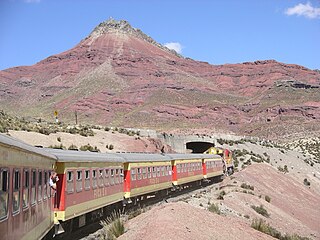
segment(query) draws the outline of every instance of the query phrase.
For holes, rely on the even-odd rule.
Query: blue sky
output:
[[[257,60],[274,59],[281,62],[298,64],[313,69],[320,69],[320,1],[284,0],[222,0],[218,1],[200,0],[158,0],[130,0],[124,1],[88,0],[0,0],[0,70],[15,66],[26,65],[32,65],[48,56],[62,52],[71,48],[77,44],[91,32],[97,24],[111,17],[117,20],[123,19],[129,21],[132,26],[140,29],[161,44],[172,43],[170,46],[180,50],[182,55],[197,60],[206,61],[212,64],[237,63]]]

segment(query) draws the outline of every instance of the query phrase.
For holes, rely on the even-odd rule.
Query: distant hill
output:
[[[273,139],[280,138],[294,138],[301,136],[319,135],[320,105],[320,73],[295,64],[286,64],[271,60],[249,62],[237,64],[213,65],[183,57],[158,43],[138,29],[133,28],[127,21],[116,21],[111,19],[100,24],[89,35],[73,48],[62,53],[51,56],[32,66],[21,66],[0,71],[0,108],[11,114],[24,117],[29,116],[45,119],[53,118],[53,112],[57,109],[60,120],[74,122],[76,111],[79,123],[101,124],[125,127],[150,128],[166,131],[181,129],[185,131],[192,129],[207,129],[211,132],[233,132],[237,134],[258,136]]]

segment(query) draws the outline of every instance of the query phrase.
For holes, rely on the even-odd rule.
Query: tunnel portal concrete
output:
[[[197,141],[199,142],[187,142],[186,145],[187,150],[191,151],[191,153],[203,153],[211,147],[214,147],[214,144],[209,142],[203,142]]]

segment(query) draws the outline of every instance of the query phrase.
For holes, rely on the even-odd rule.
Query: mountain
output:
[[[76,112],[80,123],[93,123],[125,127],[150,128],[166,131],[178,129],[182,131],[201,130],[208,132],[226,132],[272,138],[319,134],[320,106],[320,73],[295,64],[286,64],[271,60],[267,60],[234,64],[214,65],[184,57],[158,43],[138,29],[131,27],[128,22],[111,19],[100,24],[84,39],[72,49],[49,57],[31,66],[21,66],[0,71],[0,100],[1,108],[8,113],[23,116],[31,116],[44,119],[53,119],[53,112],[57,109],[59,120],[74,122]]]

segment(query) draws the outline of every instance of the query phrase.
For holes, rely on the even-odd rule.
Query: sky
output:
[[[320,0],[305,1],[301,0],[170,0],[27,0],[0,0],[0,70],[16,66],[27,65],[32,65],[47,57],[67,50],[75,46],[93,30],[95,26],[111,17],[117,20],[127,20],[133,27],[138,28],[158,42],[176,50],[186,57],[215,64],[237,63],[260,60],[273,59],[280,62],[302,65],[310,69],[320,69]]]

